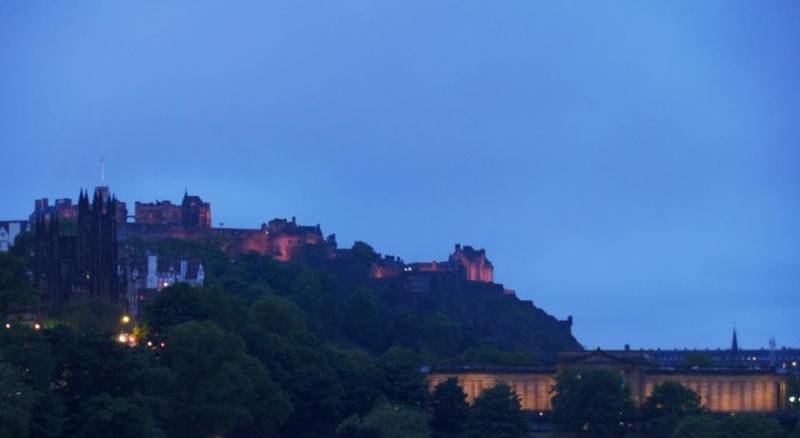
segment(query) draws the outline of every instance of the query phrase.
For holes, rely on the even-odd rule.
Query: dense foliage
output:
[[[555,388],[556,394],[552,399],[554,422],[559,430],[565,432],[576,432],[587,431],[596,436],[608,437],[621,436],[627,428],[632,415],[633,407],[621,375],[609,370],[572,368],[559,374]]]
[[[470,408],[456,379],[446,380],[430,394],[419,366],[426,364],[533,365],[539,360],[527,350],[505,348],[491,338],[481,339],[442,312],[420,313],[402,306],[368,283],[342,284],[328,271],[277,262],[251,253],[232,260],[217,249],[221,242],[164,241],[155,243],[126,242],[125,251],[151,250],[174,257],[202,258],[208,276],[205,288],[178,284],[165,289],[145,304],[137,322],[121,319],[122,311],[106,301],[75,297],[60,309],[45,308],[47,319],[39,326],[15,321],[20,311],[40,305],[30,278],[31,237],[24,234],[11,253],[0,253],[0,316],[13,324],[0,330],[0,437],[308,437],[329,436],[361,438],[399,437],[526,436],[530,422],[513,390],[501,384],[485,390]],[[620,375],[609,371],[575,369],[560,374],[553,399],[554,421],[559,430],[612,437],[630,428],[632,407]],[[640,424],[656,436],[771,436],[778,424],[760,417],[738,416],[718,421],[701,415],[697,395],[682,386],[670,383],[658,386],[641,411]],[[368,261],[376,257],[367,244],[358,243],[354,249],[358,259]],[[741,429],[752,435],[735,435]]]
[[[520,401],[517,395],[506,384],[498,384],[482,392],[472,408],[466,424],[466,437],[473,438],[491,437],[500,438],[518,438],[526,436],[529,430],[529,420],[521,410]]]
[[[756,415],[732,415],[720,420],[707,416],[694,416],[688,417],[678,424],[672,436],[674,438],[750,438],[754,437],[767,438],[781,438],[791,436],[780,425],[776,420]]]
[[[240,437],[277,436],[310,437],[355,434],[385,436],[427,436],[431,434],[430,398],[420,365],[440,362],[527,363],[536,359],[524,354],[505,351],[472,336],[462,326],[441,313],[418,319],[409,309],[394,309],[366,283],[351,287],[342,286],[328,273],[292,264],[280,264],[267,257],[250,254],[231,260],[216,248],[220,242],[209,244],[179,240],[157,242],[155,249],[140,241],[125,242],[124,251],[134,253],[150,249],[169,256],[202,258],[208,276],[205,288],[179,284],[162,290],[146,303],[138,321],[121,321],[122,311],[105,301],[88,298],[74,299],[62,308],[49,309],[43,328],[16,322],[0,334],[0,391],[10,396],[0,399],[0,436],[182,437],[227,436]],[[11,303],[37,304],[36,294],[28,274],[30,248],[13,253],[0,253],[0,315],[6,317]],[[357,254],[366,260],[374,257],[366,244],[357,244]],[[120,342],[118,336],[123,331],[136,341]]]
[[[703,410],[700,403],[700,397],[693,391],[677,382],[667,381],[656,386],[642,408],[648,433],[655,438],[670,437],[677,424],[686,417],[702,414]]]
[[[469,416],[469,408],[466,401],[466,395],[463,391],[456,378],[449,378],[435,387],[431,399],[431,409],[432,413],[431,426],[433,436],[437,438],[454,438],[458,437],[462,434],[466,421]]]

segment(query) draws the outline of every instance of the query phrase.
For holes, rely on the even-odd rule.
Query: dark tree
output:
[[[380,389],[383,377],[381,371],[376,365],[376,359],[363,350],[338,348],[330,346],[328,350],[328,357],[331,364],[337,373],[345,392],[343,399],[344,415],[348,416],[352,415],[365,416],[375,405],[383,395]]]
[[[31,409],[28,429],[30,436],[41,437],[60,437],[64,421],[64,405],[63,400],[52,388],[56,367],[56,363],[52,353],[52,349],[45,333],[41,331],[36,331],[20,325],[13,330],[5,330],[0,333],[0,358],[21,372],[20,376],[27,387],[33,402]]]
[[[554,421],[558,430],[565,432],[591,431],[594,435],[611,437],[621,435],[625,429],[633,408],[621,375],[612,371],[600,369],[569,369],[558,375],[555,389],[556,393],[552,400]]]
[[[0,414],[0,436],[5,437],[28,437],[28,424],[30,417],[30,412],[33,405],[33,397],[32,390],[23,381],[18,370],[10,365],[0,362]]]
[[[365,242],[361,241],[355,241],[351,249],[353,257],[358,260],[367,261],[372,261],[377,260],[378,256],[373,247]]]
[[[373,291],[368,286],[360,286],[355,291],[348,303],[346,311],[348,317],[344,322],[344,330],[345,334],[365,348],[374,352],[378,352],[385,349],[388,343],[386,339],[386,325],[382,316],[377,300]]]
[[[271,333],[305,344],[313,341],[313,337],[302,311],[291,301],[283,297],[272,295],[267,295],[263,297],[252,306],[252,312],[255,320],[266,332]]]
[[[683,418],[701,414],[703,410],[700,404],[700,398],[695,392],[677,382],[667,381],[656,386],[642,408],[642,412],[649,432],[655,437],[670,437],[675,427]]]
[[[530,426],[528,418],[521,408],[519,399],[509,386],[502,384],[498,384],[482,393],[475,401],[470,413],[466,426],[466,437],[473,438],[491,437],[496,438],[516,438],[526,436]]]
[[[145,401],[134,398],[113,397],[107,394],[101,394],[86,401],[83,405],[81,412],[83,419],[81,427],[74,436],[84,438],[127,438],[150,437],[156,438],[167,437],[158,426]]]
[[[260,419],[268,420],[264,427],[276,429],[285,422],[291,409],[287,396],[274,384],[265,368],[254,358],[246,354],[244,344],[238,336],[226,333],[213,323],[190,321],[172,327],[168,333],[163,357],[171,372],[169,392],[170,417],[169,426],[170,436],[194,437],[228,433],[241,426],[255,423]]]
[[[354,415],[345,419],[337,428],[336,433],[336,438],[382,438],[379,430],[373,426],[365,425],[358,415]]]
[[[787,380],[787,393],[789,397],[794,397],[793,401],[790,400],[788,404],[788,409],[796,411],[800,411],[800,379],[796,376],[789,376]]]
[[[23,257],[17,257],[5,252],[0,252],[0,317],[5,316],[10,304],[25,305],[35,304],[38,300],[32,283],[28,278],[26,274],[26,259]]]
[[[214,322],[220,327],[226,330],[235,332],[240,331],[246,322],[246,308],[241,300],[224,292],[220,287],[192,287],[186,284],[180,283],[171,286],[160,291],[152,302],[147,303],[144,307],[145,322],[155,334],[164,334],[171,326],[189,321],[202,321],[209,320]]]
[[[706,415],[701,415],[699,416],[691,416],[684,419],[677,425],[671,436],[673,438],[714,438],[716,433],[717,421],[711,417]]]
[[[154,333],[165,333],[171,326],[192,320],[201,321],[210,319],[212,310],[203,298],[201,288],[193,288],[186,284],[176,284],[160,291],[153,300],[144,305],[144,312],[145,320]]]
[[[115,332],[119,329],[118,321],[123,312],[120,307],[103,298],[89,296],[72,298],[62,307],[60,312],[62,321],[78,332],[89,334],[100,334],[107,335]]]
[[[424,376],[419,371],[420,364],[417,354],[412,350],[402,347],[392,347],[379,358],[378,365],[383,374],[383,392],[391,401],[412,406],[424,406],[428,400],[428,391]]]
[[[435,387],[431,400],[431,410],[432,414],[431,423],[431,429],[433,437],[446,438],[452,438],[459,437],[463,432],[467,420],[469,416],[469,408],[466,402],[466,395],[458,383],[457,378],[449,378]]]
[[[429,417],[427,413],[417,408],[404,405],[400,405],[385,403],[377,406],[363,419],[363,425],[369,428],[377,430],[380,434],[381,438],[430,438],[429,421]]]
[[[685,355],[683,359],[683,365],[690,367],[709,367],[714,365],[714,361],[712,357],[706,353],[698,352],[692,352]]]
[[[776,420],[767,418],[762,416],[745,414],[741,415],[735,415],[729,416],[717,423],[715,438],[750,438],[754,437],[765,438],[780,438],[785,436],[785,431]]]
[[[422,323],[419,329],[421,336],[420,342],[422,347],[430,350],[441,357],[450,357],[456,355],[462,350],[464,342],[464,331],[461,325],[448,317],[442,313],[436,313]]]

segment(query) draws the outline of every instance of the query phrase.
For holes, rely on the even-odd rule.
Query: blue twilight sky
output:
[[[713,347],[729,345],[734,320],[744,347],[763,347],[772,334],[780,344],[800,345],[800,5],[797,1],[532,2],[444,1],[65,2],[14,0],[0,2],[0,219],[27,217],[36,197],[76,197],[79,188],[98,184],[98,158],[105,156],[107,182],[122,200],[180,199],[185,187],[212,203],[213,222],[251,228],[270,218],[292,216],[336,234],[343,246],[364,239],[381,252],[400,255],[407,261],[445,259],[456,242],[485,247],[495,266],[496,279],[560,319],[573,314],[577,339],[590,347]]]

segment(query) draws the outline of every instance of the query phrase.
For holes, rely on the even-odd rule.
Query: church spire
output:
[[[735,325],[734,324],[732,339],[731,350],[735,352],[739,350],[738,342],[737,338],[737,334]]]

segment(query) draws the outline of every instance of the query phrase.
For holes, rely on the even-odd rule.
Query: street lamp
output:
[[[123,317],[122,315],[121,322],[124,324],[128,324],[130,321],[131,320],[129,316],[128,315],[124,315]]]

